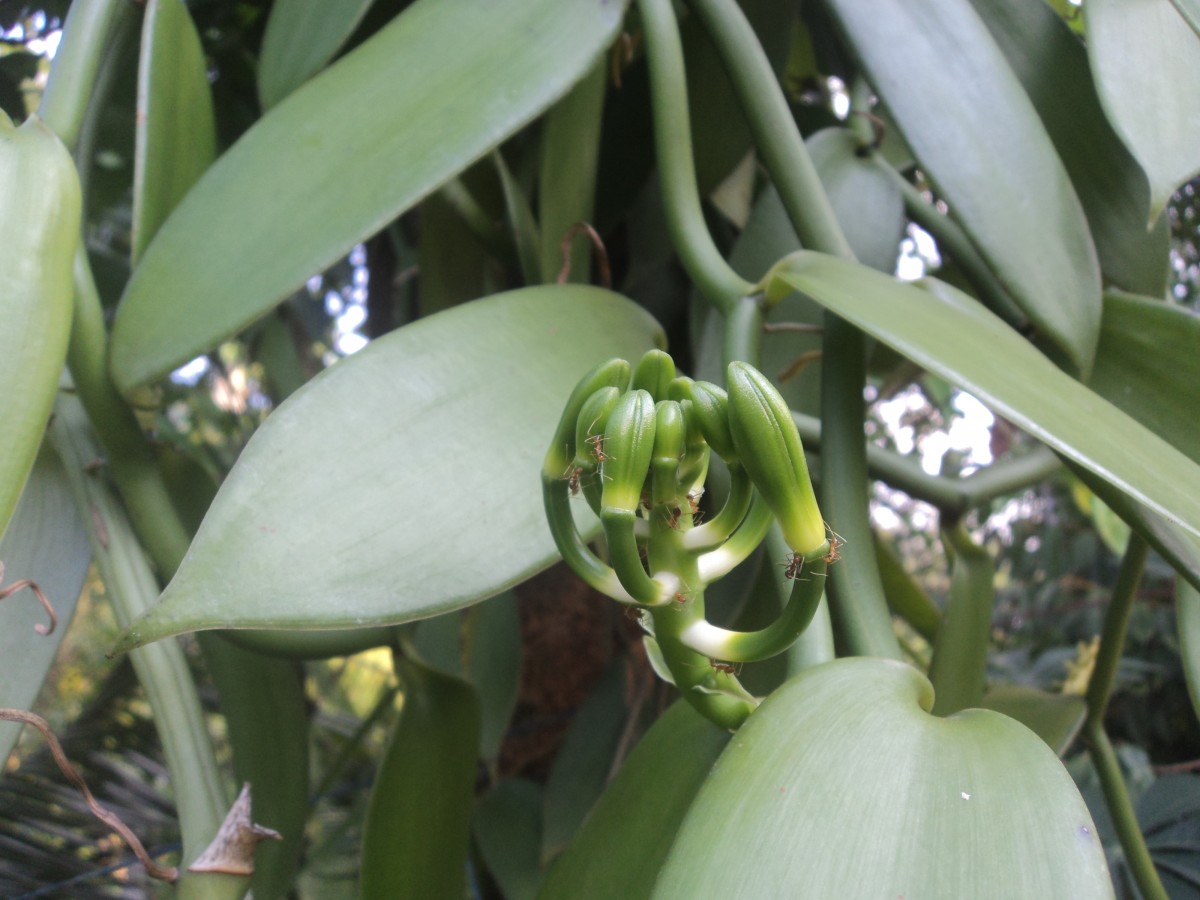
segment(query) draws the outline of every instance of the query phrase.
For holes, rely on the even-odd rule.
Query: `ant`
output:
[[[803,570],[804,558],[800,553],[794,553],[787,565],[784,575],[788,580],[793,580],[799,577]]]
[[[580,480],[583,473],[583,468],[573,464],[569,464],[564,476],[567,480],[570,493],[572,497],[578,496],[580,491]]]
[[[713,669],[720,672],[734,676],[739,675],[742,667],[740,663],[736,664],[718,661],[710,658],[709,662]]]
[[[824,557],[824,561],[827,565],[831,565],[841,559],[840,549],[845,543],[841,537],[832,531],[829,540],[830,546],[828,554]]]
[[[668,527],[674,530],[678,529],[678,524],[681,513],[681,508],[676,506],[669,509],[668,519],[667,523]]]
[[[591,446],[593,455],[599,464],[611,458],[603,451],[604,434],[595,434],[588,437],[585,441]]]

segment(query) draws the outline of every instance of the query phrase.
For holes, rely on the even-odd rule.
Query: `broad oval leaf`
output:
[[[1088,0],[1084,7],[1087,30],[1087,48],[1098,93],[1113,126],[1146,173],[1149,183],[1149,225],[1158,218],[1176,188],[1200,170],[1200,119],[1194,102],[1200,87],[1200,36],[1187,24],[1171,0]]]
[[[341,0],[337,3],[326,0],[277,0],[271,8],[263,37],[257,73],[258,96],[264,109],[272,107],[327,64],[352,34],[371,6],[373,0]]]
[[[847,36],[869,78],[941,196],[1018,305],[1079,373],[1089,372],[1099,326],[1101,285],[1097,259],[1080,202],[1034,107],[985,26],[967,0],[861,2],[857,0],[830,0],[828,7]]]
[[[111,366],[116,385],[125,393],[167,372],[257,319],[295,288],[542,112],[581,77],[613,38],[624,14],[624,3],[613,0],[487,0],[418,0],[383,30],[274,107],[207,171],[150,243],[123,296],[112,335]]]
[[[1166,218],[1160,216],[1151,230],[1145,229],[1150,204],[1146,176],[1108,122],[1091,76],[1086,48],[1063,19],[1043,0],[972,0],[1032,101],[1071,178],[1087,216],[1104,276],[1123,289],[1160,297],[1167,289],[1169,229]]]
[[[970,710],[942,720],[928,714],[933,692],[923,675],[901,663],[876,659],[842,659],[804,672],[766,699],[730,742],[688,812],[655,888],[655,898],[706,897],[936,898],[1104,898],[1113,896],[1102,846],[1086,806],[1065,769],[1041,739],[1015,721],[987,710]]]
[[[216,154],[215,122],[205,56],[195,27],[182,0],[152,0],[147,6],[143,29],[138,76],[138,110],[134,161],[133,232],[132,259],[137,262],[156,231],[212,162]]]
[[[91,557],[87,535],[74,503],[65,471],[57,457],[46,447],[39,456],[24,489],[7,533],[0,540],[0,561],[6,569],[0,588],[26,577],[36,582],[51,602],[59,619],[55,632],[45,636],[37,634],[34,626],[47,624],[47,615],[27,589],[0,601],[0,695],[0,707],[30,710],[71,621]],[[0,760],[6,759],[20,732],[20,725],[0,722]]]
[[[404,659],[397,665],[404,684],[404,704],[379,768],[371,796],[362,841],[361,896],[410,900],[464,897],[479,731],[478,701],[472,688],[463,682]]]
[[[123,650],[181,631],[211,628],[349,628],[426,618],[488,597],[550,564],[557,556],[542,510],[539,465],[571,387],[592,366],[610,357],[636,358],[662,340],[658,326],[643,310],[616,294],[586,286],[539,286],[497,295],[432,316],[390,334],[324,372],[285,401],[253,437],[220,490],[179,570],[155,608],[133,625],[120,644]]]
[[[659,718],[634,749],[570,845],[550,870],[539,898],[547,900],[635,900],[649,897],[677,830],[698,791],[732,735],[702,717],[686,703],[679,700]],[[705,891],[692,896],[710,896]]]
[[[1179,486],[1200,484],[1200,468],[1176,449],[1100,396],[1059,370],[1020,335],[970,297],[934,279],[925,280],[925,289],[889,278],[863,266],[803,250],[779,265],[776,276],[915,362],[970,393],[1062,454],[1196,535],[1200,535],[1200,494]]]

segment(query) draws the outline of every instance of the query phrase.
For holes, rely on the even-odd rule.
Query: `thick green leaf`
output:
[[[138,75],[138,110],[134,162],[133,236],[132,257],[136,263],[161,225],[216,157],[215,122],[205,56],[196,29],[182,0],[150,0],[144,19]]]
[[[1049,693],[1026,685],[1007,684],[993,687],[984,696],[981,706],[1006,715],[1020,722],[1044,740],[1051,749],[1060,757],[1067,751],[1083,724],[1087,713],[1086,701],[1081,695]]]
[[[372,789],[362,845],[361,896],[418,900],[461,897],[464,893],[479,730],[479,704],[470,685],[411,662],[401,661],[400,670],[404,685],[404,704]]]
[[[1079,373],[1089,371],[1100,321],[1100,272],[1083,211],[1069,178],[1032,104],[985,26],[967,0],[933,2],[830,0],[828,5],[857,54],[873,87],[879,93],[936,189],[1018,305]]]
[[[1200,170],[1200,118],[1195,111],[1195,99],[1200,89],[1200,36],[1189,27],[1171,0],[1089,0],[1084,6],[1087,30],[1087,48],[1098,92],[1113,127],[1140,163],[1149,181],[1149,225],[1157,219],[1177,187]]]
[[[604,791],[612,767],[615,754],[630,713],[625,701],[625,663],[619,659],[609,669],[577,714],[556,757],[546,784],[541,856],[543,863],[548,863],[562,850],[576,833],[591,808]]]
[[[0,522],[0,537],[4,534],[41,446],[66,355],[73,310],[72,265],[79,240],[81,193],[71,156],[54,133],[36,115],[17,128],[0,112],[0,203],[4,212],[0,224]]]
[[[1145,174],[1114,131],[1103,110],[1093,82],[1084,45],[1065,22],[1042,0],[972,0],[1032,101],[1067,170],[1086,213],[1104,276],[1123,289],[1161,297],[1167,288],[1169,227],[1164,216],[1148,232],[1145,226],[1149,209],[1148,185]]]
[[[481,856],[501,890],[505,900],[535,900],[543,878],[540,860],[543,797],[541,785],[524,779],[509,779],[500,782],[478,803],[472,821],[472,831]]]
[[[325,66],[352,34],[371,6],[372,0],[278,0],[272,5],[263,37],[257,73],[258,97],[264,109],[272,107]]]
[[[1065,768],[1038,737],[1007,716],[975,709],[941,720],[928,714],[933,692],[925,678],[909,666],[891,661],[859,658],[840,660],[806,671],[766,699],[731,741],[688,811],[653,893],[658,898],[705,897],[923,898],[1096,898],[1113,896],[1101,844],[1085,805]]]
[[[0,560],[6,570],[1,587],[26,578],[34,580],[51,601],[58,617],[57,629],[49,635],[38,635],[34,626],[48,624],[47,615],[27,589],[12,595],[0,602],[0,707],[30,709],[71,622],[91,556],[86,532],[76,509],[62,464],[47,448],[39,456],[24,489],[9,528],[0,541]],[[20,732],[20,725],[0,722],[0,761],[6,759]]]
[[[126,289],[113,331],[112,370],[117,386],[126,392],[168,371],[260,317],[287,294],[540,113],[579,79],[612,39],[622,19],[625,5],[617,0],[418,0],[383,30],[274,107],[207,171],[152,241]]]
[[[1096,363],[1088,386],[1200,464],[1200,418],[1197,414],[1194,391],[1200,379],[1200,317],[1190,310],[1152,299],[1109,291],[1104,297],[1104,315]]]
[[[1193,533],[1200,536],[1200,496],[1178,486],[1197,483],[1200,471],[1187,457],[1095,393],[1066,375],[1007,325],[968,296],[931,278],[924,282],[926,289],[896,281],[859,265],[802,250],[779,268],[777,276],[902,354],[974,396],[1062,454]]]
[[[662,339],[657,325],[642,310],[615,294],[587,286],[542,286],[497,295],[428,318],[387,335],[312,380],[281,405],[254,436],[223,485],[180,568],[158,604],[122,640],[123,649],[183,631],[210,628],[346,628],[411,621],[474,603],[524,579],[557,558],[542,508],[539,465],[572,385],[592,366],[614,356],[635,359]]]
[[[540,900],[638,900],[649,896],[681,821],[731,735],[700,716],[686,702],[678,701],[662,716],[640,741],[589,816],[582,829],[549,872]],[[713,896],[702,890],[696,897]]]
[[[852,132],[842,128],[823,129],[808,139],[806,145],[841,226],[857,258],[864,264],[889,274],[894,273],[905,226],[903,198],[887,167],[872,153],[860,154],[857,141]]]

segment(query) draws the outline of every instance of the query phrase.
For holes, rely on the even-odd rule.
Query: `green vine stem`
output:
[[[936,694],[932,714],[942,716],[981,705],[984,693],[994,597],[994,566],[988,552],[976,543],[961,522],[951,522],[943,530],[943,539],[952,558],[949,600],[937,633],[929,675]]]
[[[667,222],[672,241],[689,276],[709,301],[724,314],[730,313],[736,302],[753,291],[753,285],[742,278],[728,265],[715,245],[705,223],[696,182],[686,91],[682,46],[671,0],[637,0],[642,20],[650,76],[657,164]]]
[[[689,0],[689,6],[696,12],[718,52],[744,111],[757,147],[776,187],[802,246],[848,259],[854,257],[806,149],[771,65],[743,12],[734,0]]]
[[[839,533],[853,557],[849,564],[835,566],[829,576],[830,608],[836,630],[849,654],[902,659],[902,652],[894,632],[880,576],[869,519],[870,481],[867,469],[863,424],[865,411],[862,391],[865,380],[865,342],[861,332],[833,316],[827,316],[823,354],[823,374],[821,399],[823,444],[820,459],[821,506],[834,531]]]
[[[98,71],[121,19],[132,16],[135,11],[133,5],[124,0],[77,0],[70,8],[45,91],[38,108],[38,116],[51,127],[68,148],[73,149],[77,142],[86,117]]]
[[[180,819],[185,864],[197,857],[216,833],[224,817],[227,804],[199,702],[182,649],[177,642],[167,640],[132,652],[131,658],[151,706],[166,757]],[[71,487],[88,530],[94,558],[104,580],[118,624],[123,628],[156,602],[159,587],[125,513],[100,476],[90,470],[97,457],[85,413],[77,400],[65,394],[59,397],[49,436],[67,471]]]
[[[823,507],[835,530],[840,530],[854,555],[852,563],[834,567],[830,577],[831,605],[835,626],[843,632],[850,653],[900,658],[901,652],[891,627],[890,616],[878,574],[868,516],[869,505],[862,391],[865,380],[865,343],[860,331],[828,315],[823,353],[825,371],[822,386],[822,421],[826,452],[821,455]],[[746,18],[733,0],[690,0],[719,53],[744,109],[757,145],[799,239],[805,246],[846,259],[855,259],[797,129],[780,86]]]
[[[1106,803],[1132,874],[1143,896],[1151,900],[1165,900],[1168,896],[1161,882],[1142,833],[1114,750],[1103,726],[1103,720],[1114,685],[1133,606],[1149,549],[1147,542],[1134,531],[1130,537],[1105,618],[1099,649],[1086,695],[1087,709],[1084,736],[1105,797]]]

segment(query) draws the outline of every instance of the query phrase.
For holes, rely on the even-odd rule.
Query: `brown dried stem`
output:
[[[580,233],[584,233],[589,237],[594,248],[601,281],[605,289],[611,289],[612,285],[611,271],[607,251],[600,236],[590,224],[580,221],[572,225],[565,234],[560,244],[563,260],[563,264],[556,279],[556,284],[565,284],[571,270],[571,249],[574,238]]]

